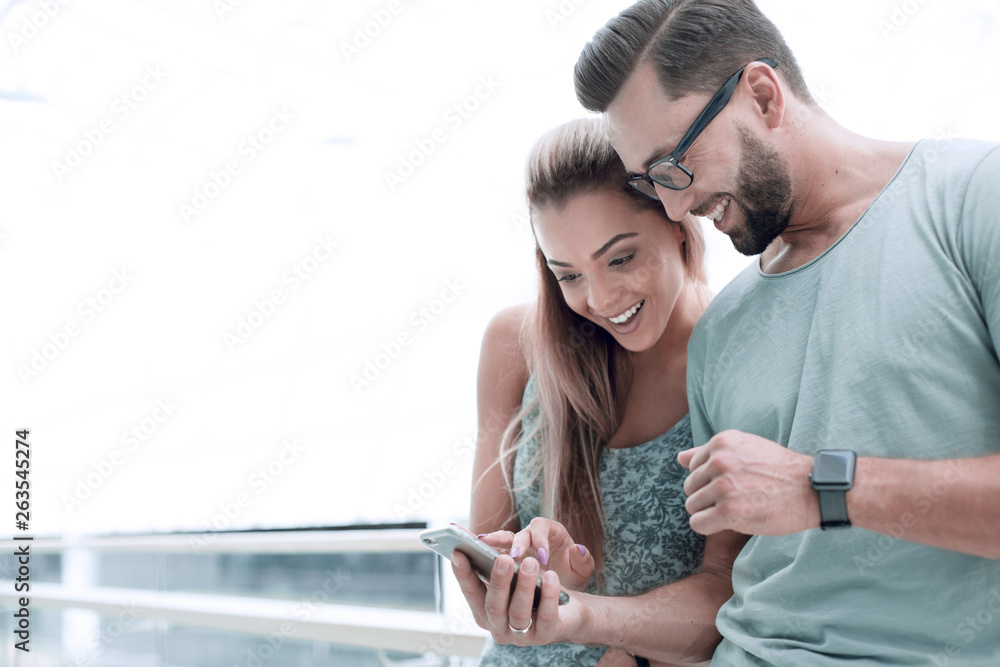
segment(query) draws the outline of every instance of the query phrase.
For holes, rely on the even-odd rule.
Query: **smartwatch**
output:
[[[821,530],[851,527],[846,508],[846,492],[853,487],[856,458],[856,453],[851,450],[821,450],[815,455],[813,469],[809,477],[813,489],[818,492],[820,508]]]

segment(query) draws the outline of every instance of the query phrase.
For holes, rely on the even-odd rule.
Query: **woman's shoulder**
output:
[[[524,303],[502,309],[491,318],[485,330],[483,341],[484,346],[488,344],[497,345],[504,347],[514,345],[520,348],[521,330],[528,317],[533,304],[529,303]]]
[[[527,357],[522,340],[522,329],[528,317],[532,305],[527,303],[505,308],[494,315],[487,325],[483,335],[480,365],[484,363],[513,371],[527,380]]]
[[[529,378],[529,372],[526,352],[523,345],[521,331],[532,307],[530,303],[505,308],[492,317],[485,330],[480,353],[478,387],[480,399],[484,407],[503,413],[518,407]]]

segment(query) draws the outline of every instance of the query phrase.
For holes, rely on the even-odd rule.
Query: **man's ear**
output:
[[[786,108],[785,104],[784,85],[774,68],[760,62],[756,62],[747,66],[741,84],[745,86],[759,115],[770,128],[776,128],[782,124]]]

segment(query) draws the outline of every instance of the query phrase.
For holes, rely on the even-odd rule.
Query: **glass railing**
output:
[[[442,558],[424,548],[417,538],[421,525],[331,529],[169,534],[36,539],[31,544],[27,591],[16,589],[21,572],[12,539],[3,540],[0,554],[0,665],[23,665],[231,667],[442,665],[469,667],[477,662],[486,633],[477,627]],[[29,653],[17,648],[17,631],[23,627],[22,598],[27,596]]]

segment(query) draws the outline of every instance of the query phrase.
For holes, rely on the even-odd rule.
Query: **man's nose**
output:
[[[654,187],[661,203],[668,217],[674,221],[681,221],[690,210],[692,199],[690,188],[683,190],[676,190],[665,187],[658,183],[654,182]]]

